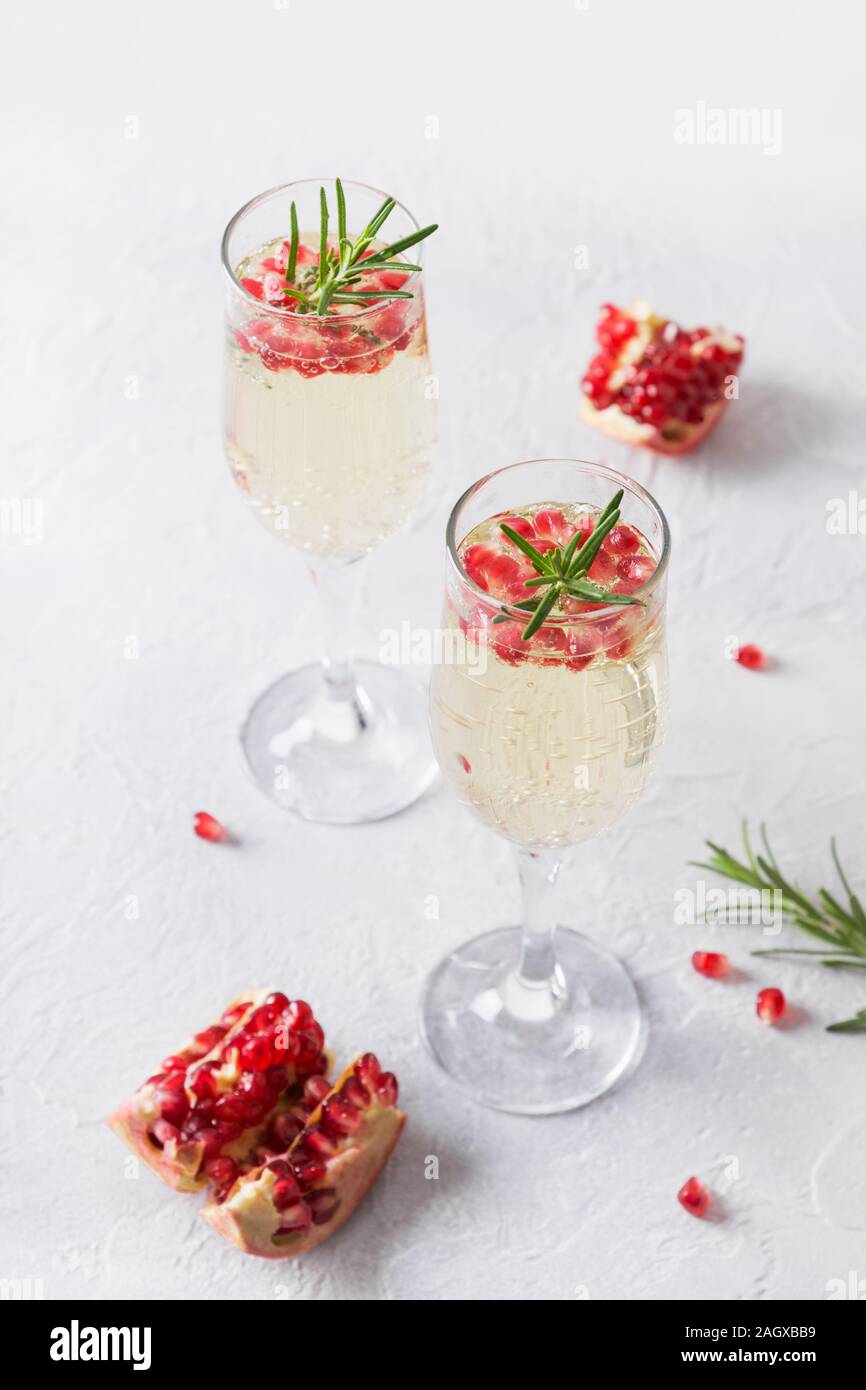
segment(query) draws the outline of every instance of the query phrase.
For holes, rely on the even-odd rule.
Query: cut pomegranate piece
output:
[[[709,978],[720,978],[730,971],[730,963],[728,957],[722,953],[697,951],[692,954],[691,960],[695,971]]]
[[[752,644],[746,644],[734,650],[733,659],[747,669],[752,670],[758,670],[765,669],[768,664],[768,658],[762,649]]]
[[[786,1002],[783,992],[777,988],[765,988],[758,993],[756,1004],[756,1012],[759,1019],[768,1024],[774,1024],[780,1019],[786,1008]]]
[[[612,305],[604,305],[596,334],[602,350],[593,359],[583,379],[582,418],[599,430],[619,439],[663,454],[682,455],[698,446],[718,422],[727,404],[729,380],[738,375],[743,355],[743,339],[719,329],[682,330],[675,323],[654,315],[646,304],[638,301],[623,312]]]
[[[396,1108],[397,1083],[392,1073],[382,1071],[374,1054],[365,1054],[347,1069],[309,1117],[309,1121],[283,1157],[241,1176],[223,1201],[211,1200],[202,1213],[214,1228],[245,1251],[268,1258],[286,1258],[304,1253],[332,1234],[348,1219],[387,1161],[401,1133],[406,1117]]]
[[[224,826],[218,820],[208,813],[199,811],[194,815],[194,831],[197,836],[211,842],[228,842],[230,837]]]
[[[705,1185],[696,1177],[692,1175],[677,1192],[677,1199],[686,1211],[697,1217],[703,1217],[709,1208],[710,1194]]]
[[[172,1188],[190,1191],[204,1187],[209,1179],[207,1164],[221,1157],[247,1162],[264,1134],[280,1142],[282,1136],[299,1132],[315,1102],[303,1099],[302,1082],[327,1070],[322,1031],[306,1004],[280,1004],[286,996],[263,991],[242,995],[223,1014],[219,1020],[165,1060],[171,1067],[154,1075],[110,1117],[109,1124]]]

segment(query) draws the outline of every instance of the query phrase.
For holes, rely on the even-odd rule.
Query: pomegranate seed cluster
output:
[[[161,1149],[168,1143],[200,1145],[204,1167],[247,1130],[262,1123],[291,1084],[326,1069],[323,1054],[324,1035],[305,1001],[290,1002],[283,994],[273,993],[256,1009],[243,1002],[230,1006],[218,1023],[196,1035],[190,1047],[163,1060],[160,1072],[150,1078],[160,1115],[150,1131],[151,1140]]]
[[[336,1212],[340,1202],[339,1190],[328,1184],[329,1161],[342,1152],[361,1128],[365,1112],[375,1103],[390,1107],[396,1106],[398,1087],[394,1074],[382,1071],[376,1056],[369,1052],[359,1059],[339,1088],[331,1090],[327,1081],[320,1077],[311,1078],[305,1086],[305,1097],[312,1108],[319,1107],[314,1123],[307,1125],[289,1152],[268,1162],[263,1171],[273,1173],[276,1179],[271,1192],[271,1201],[279,1216],[274,1235],[278,1237],[294,1234],[328,1222]]]
[[[647,614],[636,604],[595,622],[545,624],[527,641],[522,637],[528,619],[493,622],[500,610],[496,605],[478,604],[458,618],[462,632],[472,641],[485,642],[500,659],[513,666],[530,659],[544,665],[562,665],[573,671],[583,671],[596,657],[620,661],[631,654],[643,635]],[[537,592],[526,584],[537,575],[530,561],[498,528],[502,521],[542,553],[565,545],[579,529],[585,540],[594,530],[595,517],[588,511],[569,519],[560,507],[543,507],[527,515],[501,514],[489,541],[464,541],[459,552],[466,573],[475,585],[501,604],[514,605],[533,596]],[[651,578],[657,565],[640,533],[629,525],[619,524],[609,532],[588,573],[588,577],[608,590],[632,595]],[[606,605],[567,598],[562,601],[562,616],[579,615],[604,609]]]
[[[284,316],[267,315],[251,316],[233,330],[235,344],[243,353],[257,356],[268,372],[293,371],[307,378],[327,373],[374,374],[386,368],[397,353],[406,350],[414,339],[423,351],[423,323],[419,318],[416,300],[387,300],[387,291],[401,288],[409,276],[395,271],[370,272],[359,287],[367,291],[382,289],[384,298],[367,300],[362,317],[357,317],[360,307],[337,306],[329,317],[319,318],[294,312],[294,300],[286,294],[285,269],[289,243],[285,242],[276,255],[261,257],[239,281],[246,293],[271,308],[287,311]],[[298,273],[318,264],[318,253],[301,243],[298,256]]]
[[[604,305],[596,333],[600,350],[592,360],[582,382],[584,394],[598,411],[614,405],[633,419],[661,431],[676,420],[692,426],[703,423],[707,409],[722,399],[727,376],[736,374],[743,356],[742,338],[734,340],[739,346],[727,348],[707,327],[686,331],[670,320],[644,319],[640,322],[612,304]],[[648,324],[651,336],[643,342],[635,339],[640,332],[645,340]]]

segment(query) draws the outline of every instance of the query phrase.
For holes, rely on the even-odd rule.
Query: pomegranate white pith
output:
[[[383,1072],[372,1053],[356,1059],[312,1113],[308,1123],[284,1156],[276,1159],[240,1178],[222,1200],[210,1201],[202,1214],[207,1221],[244,1251],[267,1258],[284,1258],[303,1254],[331,1235],[346,1221],[387,1162],[405,1123],[405,1115],[396,1107],[397,1083],[392,1074]]]
[[[582,418],[598,430],[626,443],[671,456],[695,450],[717,424],[729,402],[731,380],[738,374],[743,358],[744,340],[721,329],[700,328],[689,331],[653,313],[644,301],[636,301],[624,310],[605,304],[597,329],[599,348],[583,379]]]

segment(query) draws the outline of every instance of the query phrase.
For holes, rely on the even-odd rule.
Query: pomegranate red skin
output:
[[[597,430],[624,443],[647,449],[655,453],[673,457],[686,455],[697,449],[717,426],[729,402],[724,398],[707,408],[704,419],[700,424],[691,425],[680,422],[683,434],[677,439],[666,438],[660,430],[648,425],[635,428],[635,421],[628,419],[626,424],[614,414],[598,410],[586,399],[581,406],[581,417],[588,424]]]
[[[348,1085],[360,1085],[369,1097],[369,1107],[361,1112],[361,1122],[333,1157],[325,1156],[311,1162],[319,1165],[304,1194],[312,1206],[324,1200],[327,1204],[321,1224],[306,1218],[303,1198],[285,1209],[280,1184],[285,1181],[284,1173],[259,1170],[239,1180],[222,1202],[210,1200],[201,1215],[219,1232],[246,1253],[269,1259],[285,1259],[304,1254],[336,1232],[350,1217],[384,1167],[400,1137],[407,1117],[396,1107],[396,1080],[389,1074],[382,1074],[377,1060],[368,1054],[352,1063],[335,1083],[330,1096]],[[308,1132],[321,1126],[328,1097],[311,1113],[308,1123],[284,1157],[287,1161],[301,1152]],[[311,1163],[295,1158],[294,1172],[303,1178],[312,1171]],[[380,1076],[382,1096],[374,1089]],[[281,1225],[286,1233],[273,1239]]]

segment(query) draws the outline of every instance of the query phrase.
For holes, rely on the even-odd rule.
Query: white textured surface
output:
[[[47,1297],[378,1298],[824,1298],[828,1281],[863,1266],[866,1039],[830,1037],[822,1027],[864,1001],[858,978],[750,959],[745,931],[701,933],[673,926],[673,902],[706,833],[731,845],[741,813],[769,820],[786,865],[811,886],[826,879],[833,830],[862,887],[864,537],[826,535],[826,502],[863,484],[864,323],[861,164],[863,18],[848,5],[731,4],[717,17],[692,4],[441,4],[424,11],[384,3],[353,38],[343,0],[327,3],[340,57],[317,69],[302,4],[89,5],[83,14],[53,1],[18,13],[32,45],[8,50],[4,157],[14,191],[5,234],[4,497],[36,497],[44,509],[43,543],[1,538],[6,597],[0,615],[5,684],[0,796],[3,858],[3,1276],[43,1278]],[[464,1101],[436,1071],[419,1045],[413,1017],[422,978],[449,945],[516,913],[510,853],[439,792],[390,823],[345,832],[298,823],[264,801],[243,775],[234,735],[249,701],[277,674],[314,654],[316,639],[302,568],[247,518],[221,460],[218,415],[221,292],[216,243],[227,216],[255,190],[324,169],[386,186],[442,229],[430,247],[429,313],[442,410],[442,478],[434,516],[373,559],[365,594],[368,645],[381,624],[437,620],[445,503],[488,467],[540,453],[599,457],[647,481],[669,513],[674,537],[671,604],[674,710],[667,752],[647,798],[613,834],[579,854],[563,888],[564,916],[614,945],[639,978],[653,1030],[643,1066],[626,1086],[580,1113],[545,1121],[494,1116]],[[221,1242],[197,1217],[198,1201],[126,1175],[126,1156],[102,1119],[179,1040],[248,983],[271,983],[314,1001],[337,1053],[372,1046],[398,1071],[410,1126],[385,1177],[345,1232],[300,1264],[253,1262]],[[688,322],[722,319],[749,339],[741,399],[699,458],[653,463],[592,435],[576,421],[576,375],[588,356],[597,304],[640,294]],[[672,110],[698,103],[783,109],[783,151],[676,146]],[[719,1188],[726,1155],[740,1163],[719,1221],[696,1223],[676,1206],[675,1189],[694,1171]],[[723,941],[747,978],[716,986],[690,971],[690,950]],[[755,989],[778,982],[802,1011],[788,1029],[763,1029],[753,1017]],[[723,659],[728,636],[760,642],[783,663],[774,674],[752,676]],[[202,806],[225,819],[244,841],[229,851],[194,839],[190,816]],[[425,1155],[439,1157],[439,1181],[424,1179]],[[573,268],[577,245],[588,247],[589,269]]]

